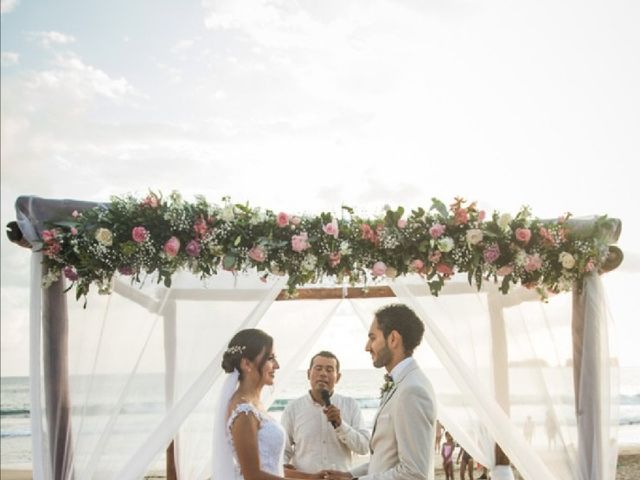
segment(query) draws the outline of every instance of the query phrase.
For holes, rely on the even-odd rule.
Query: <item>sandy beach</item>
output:
[[[640,476],[640,447],[638,448],[626,448],[621,451],[618,460],[618,468],[615,480],[637,480]],[[0,471],[0,480],[31,480],[32,476],[31,471],[27,469],[8,469],[2,468]],[[164,473],[155,472],[145,476],[145,480],[160,480],[165,478]],[[437,466],[435,480],[445,480],[443,469]],[[459,466],[454,464],[454,478],[459,480]],[[475,472],[474,480],[480,476],[481,472]],[[516,473],[516,480],[523,478]]]

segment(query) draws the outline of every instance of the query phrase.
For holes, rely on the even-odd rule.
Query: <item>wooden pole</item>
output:
[[[43,357],[45,408],[48,432],[51,469],[54,480],[69,480],[73,478],[73,463],[71,417],[71,404],[69,388],[68,355],[68,333],[69,329],[66,296],[64,292],[64,280],[60,279],[47,288],[43,289],[43,308],[42,312],[43,332]]]

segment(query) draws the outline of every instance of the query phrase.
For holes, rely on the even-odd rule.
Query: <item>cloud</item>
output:
[[[1,0],[0,3],[0,13],[2,14],[9,13],[14,10],[17,6],[19,2],[19,0]]]
[[[14,52],[1,52],[1,66],[3,67],[7,67],[12,66],[18,64],[20,55],[18,53]]]
[[[195,44],[195,40],[191,39],[183,39],[174,44],[174,46],[169,50],[173,53],[178,53],[187,50],[191,49]]]
[[[29,34],[30,38],[35,39],[42,47],[48,48],[54,45],[66,45],[77,42],[74,36],[55,31],[40,31],[38,32],[32,32]]]

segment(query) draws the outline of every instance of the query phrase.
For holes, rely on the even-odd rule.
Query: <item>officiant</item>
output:
[[[334,390],[341,377],[339,359],[330,351],[321,351],[312,357],[307,373],[310,389],[307,394],[290,402],[284,410],[281,422],[286,434],[285,453],[285,471],[290,470],[313,472],[325,469],[349,470],[353,465],[354,454],[369,454],[369,432],[365,427],[363,416],[355,399],[344,395],[337,394]]]

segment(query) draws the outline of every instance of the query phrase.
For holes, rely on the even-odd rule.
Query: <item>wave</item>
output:
[[[32,434],[30,430],[16,430],[14,431],[0,431],[0,437],[3,438],[11,438],[28,437]]]
[[[30,409],[26,408],[2,408],[4,409],[0,409],[0,416],[19,416],[28,417],[30,414]]]

